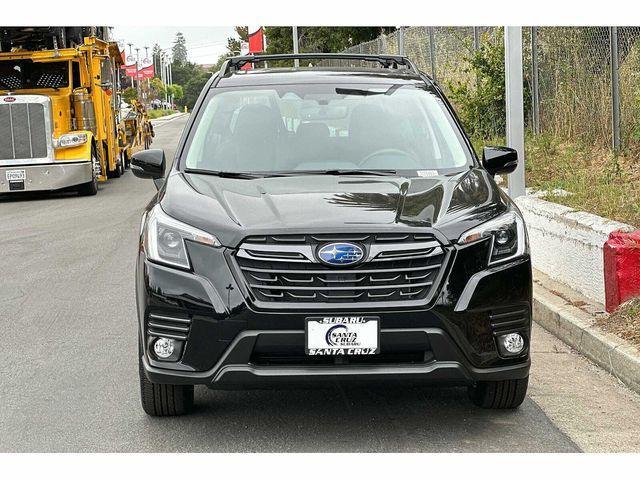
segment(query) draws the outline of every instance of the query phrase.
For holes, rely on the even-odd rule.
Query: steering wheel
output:
[[[408,157],[410,159],[414,162],[416,161],[412,155],[406,151],[395,148],[384,148],[375,151],[371,153],[364,157],[360,163],[361,167],[366,165],[370,160],[378,156],[383,155],[399,155],[404,157]]]

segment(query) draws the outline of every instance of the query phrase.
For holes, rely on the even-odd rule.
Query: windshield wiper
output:
[[[223,178],[246,179],[254,179],[259,178],[280,176],[281,175],[267,173],[261,174],[263,173],[240,172],[226,171],[218,171],[212,170],[187,168],[183,171],[186,173],[201,174],[216,176]]]
[[[340,169],[330,169],[332,170],[320,171],[310,171],[305,173],[313,174],[328,175],[369,175],[386,176],[390,176],[397,175],[397,172],[394,170],[362,170]]]
[[[184,173],[202,174],[221,177],[222,178],[251,179],[273,177],[295,176],[300,175],[365,175],[388,176],[398,175],[395,170],[364,170],[342,169],[320,170],[299,170],[276,172],[271,173],[267,172],[258,173],[248,172],[219,171],[203,169],[185,168]]]

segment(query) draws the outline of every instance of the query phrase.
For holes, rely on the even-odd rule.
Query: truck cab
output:
[[[81,194],[92,195],[96,193],[98,183],[110,177],[119,177],[123,170],[115,118],[115,94],[118,81],[115,73],[121,62],[118,45],[87,36],[82,45],[71,48],[32,51],[19,48],[0,53],[0,193],[24,191],[49,191],[73,187]]]

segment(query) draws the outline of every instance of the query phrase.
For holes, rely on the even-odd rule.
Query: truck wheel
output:
[[[192,410],[194,401],[194,385],[179,385],[159,384],[149,381],[145,374],[142,362],[141,355],[139,355],[139,369],[141,398],[143,410],[150,416],[174,416],[186,414]]]
[[[124,170],[129,169],[130,165],[130,161],[128,155],[125,153],[123,153],[123,160]]]
[[[525,398],[528,386],[529,376],[525,377],[527,378],[497,381],[482,381],[473,386],[468,389],[469,396],[472,402],[479,407],[491,409],[511,409],[516,408],[521,405]]]
[[[116,170],[111,171],[109,176],[112,178],[117,178],[121,177],[122,174],[121,161],[119,158],[116,164],[115,169]]]
[[[97,159],[94,153],[92,151],[92,180],[86,183],[82,184],[77,187],[77,191],[80,196],[93,196],[97,194],[98,190],[98,179],[96,174],[96,170],[95,166],[97,162]]]

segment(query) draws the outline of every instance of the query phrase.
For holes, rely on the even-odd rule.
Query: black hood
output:
[[[224,245],[234,247],[247,235],[271,233],[329,233],[349,231],[374,232],[406,228],[434,229],[450,240],[456,240],[462,232],[504,211],[509,201],[492,179],[482,168],[452,174],[425,178],[394,176],[363,176],[305,175],[250,179],[233,179],[207,175],[172,172],[162,193],[161,204],[164,211],[172,217],[215,235]]]

